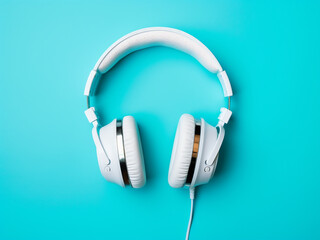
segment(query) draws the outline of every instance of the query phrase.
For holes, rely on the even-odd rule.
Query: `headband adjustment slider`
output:
[[[97,117],[95,113],[95,108],[93,107],[90,108],[85,111],[85,114],[89,122],[92,123],[96,121],[97,121]]]
[[[228,77],[226,71],[221,71],[217,73],[217,75],[223,88],[224,94],[225,97],[229,97],[233,95],[233,94],[230,82]]]

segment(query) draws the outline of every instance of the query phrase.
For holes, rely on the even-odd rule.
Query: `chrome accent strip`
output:
[[[122,126],[122,122],[121,120],[117,120],[116,127],[116,138],[117,142],[118,154],[120,165],[120,167],[123,179],[125,185],[131,185],[130,179],[128,173],[126,161],[124,146],[123,133]]]

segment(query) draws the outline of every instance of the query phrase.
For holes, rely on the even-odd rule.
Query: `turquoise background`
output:
[[[152,26],[168,26],[183,30],[197,37],[212,50],[229,75],[234,91],[232,102],[233,117],[226,129],[226,137],[221,153],[216,175],[210,183],[197,189],[195,216],[190,239],[320,239],[319,168],[320,139],[319,114],[320,99],[318,95],[320,88],[319,60],[320,54],[319,1],[208,1],[80,1],[6,1],[0,0],[0,98],[1,106],[0,129],[0,239],[184,239],[189,215],[190,200],[188,190],[169,188],[167,175],[176,126],[182,113],[190,113],[215,125],[219,110],[225,103],[217,77],[209,73],[192,57],[172,49],[152,48],[132,54],[104,76],[94,102],[104,124],[127,115],[133,115],[139,124],[144,148],[148,182],[143,189],[123,188],[105,181],[100,175],[90,126],[84,115],[86,100],[83,93],[86,80],[95,63],[107,47],[123,35],[140,28]]]

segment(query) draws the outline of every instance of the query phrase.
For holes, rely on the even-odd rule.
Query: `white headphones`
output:
[[[216,73],[222,85],[225,97],[228,97],[228,109],[223,107],[216,127],[209,125],[204,119],[196,120],[190,114],[183,114],[180,119],[178,125],[173,148],[169,170],[168,180],[170,185],[175,188],[186,186],[193,190],[198,185],[207,183],[212,177],[215,171],[218,159],[219,151],[225,135],[224,124],[228,123],[232,113],[230,110],[230,98],[232,95],[232,89],[227,75],[215,57],[207,47],[194,37],[182,31],[170,28],[160,27],[154,27],[150,28],[146,28],[127,34],[109,47],[100,58],[91,72],[87,81],[84,93],[87,97],[88,108],[85,112],[89,122],[93,124],[93,128],[92,133],[94,142],[96,146],[99,166],[102,174],[106,180],[113,182],[121,186],[130,185],[134,188],[139,188],[145,185],[146,180],[143,155],[138,128],[133,116],[125,116],[122,121],[115,119],[109,124],[100,128],[94,107],[90,107],[89,97],[93,95],[96,87],[101,75],[105,73],[110,69],[121,59],[130,53],[145,48],[156,46],[164,46],[173,48],[189,54],[195,58],[210,72]],[[190,195],[193,200],[194,194],[192,190]],[[188,231],[189,232],[192,217],[191,215]]]

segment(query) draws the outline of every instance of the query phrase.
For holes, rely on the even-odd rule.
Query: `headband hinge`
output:
[[[219,125],[224,126],[222,125],[227,124],[232,114],[232,113],[233,112],[228,109],[223,107],[223,108],[220,109],[220,113],[221,112],[218,118],[219,120],[218,126]]]
[[[89,122],[92,123],[95,121],[97,121],[97,117],[95,113],[95,108],[93,107],[90,108],[85,111],[85,114]]]

